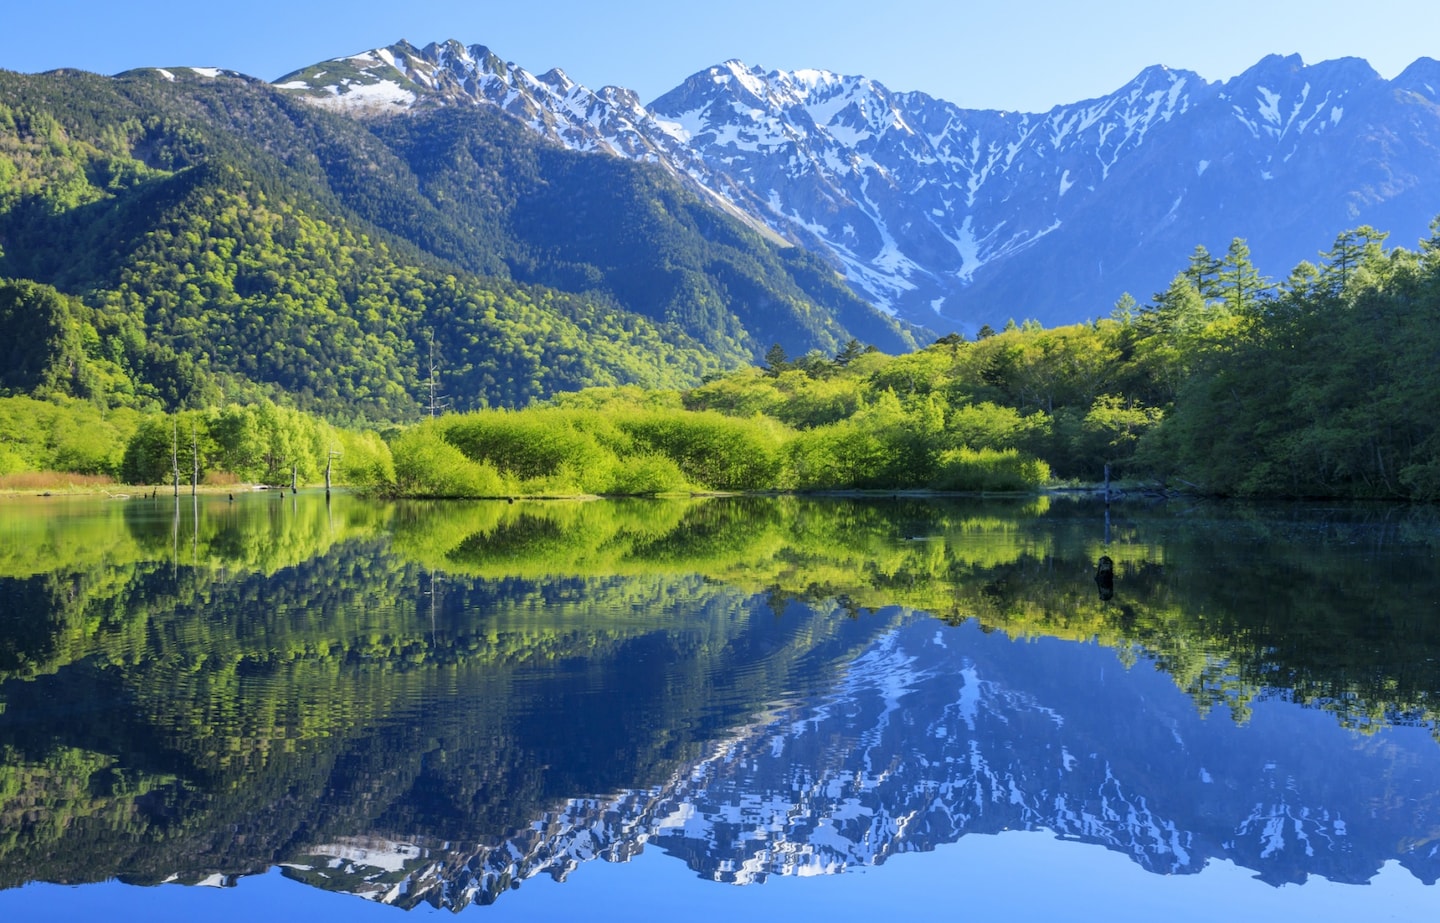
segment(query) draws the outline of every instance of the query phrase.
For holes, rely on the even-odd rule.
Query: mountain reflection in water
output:
[[[1392,861],[1428,885],[1440,877],[1440,756],[1433,703],[1440,681],[1436,524],[1427,513],[1387,509],[1111,508],[1085,503],[756,499],[530,504],[383,505],[344,496],[222,501],[14,504],[0,523],[0,886],[38,881],[222,882],[280,865],[289,878],[402,906],[487,904],[537,874],[561,878],[588,859],[627,860],[648,847],[681,859],[702,878],[741,883],[873,866],[900,852],[928,851],[969,834],[1039,829],[1120,852],[1151,873],[1188,874],[1225,859],[1271,882],[1367,882]],[[1104,555],[1115,565],[1110,593],[1097,593],[1096,562]]]

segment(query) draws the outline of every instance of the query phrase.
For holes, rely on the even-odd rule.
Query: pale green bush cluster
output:
[[[623,395],[608,403],[602,391],[553,406],[516,411],[499,410],[444,417],[412,428],[392,444],[399,495],[427,497],[475,497],[569,495],[644,495],[698,491],[818,490],[922,488],[975,491],[1033,490],[1049,481],[1049,467],[1012,447],[959,445],[937,400],[905,404],[887,389],[853,414],[834,423],[798,430],[765,415],[731,416],[712,410],[692,411],[657,403],[642,405]]]
[[[396,491],[408,496],[613,495],[650,495],[697,490],[753,490],[774,487],[781,479],[785,427],[764,419],[739,419],[712,412],[692,413],[677,409],[624,406],[607,409],[534,408],[522,411],[493,410],[445,417],[413,428],[392,444],[396,465]]]
[[[1044,461],[1023,456],[1016,450],[973,449],[963,447],[942,452],[938,460],[938,470],[931,484],[938,489],[952,491],[1019,491],[1029,489],[1050,479],[1050,468]]]
[[[505,495],[507,491],[501,478],[492,465],[470,459],[459,449],[444,440],[437,426],[423,425],[406,430],[391,445],[394,458],[394,489],[401,495],[420,498],[496,497]]]

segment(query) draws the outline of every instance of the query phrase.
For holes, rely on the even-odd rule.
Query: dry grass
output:
[[[20,472],[0,476],[0,491],[84,491],[93,492],[117,485],[116,479],[107,475],[86,475],[62,472]]]
[[[148,496],[154,493],[169,494],[172,490],[170,483],[155,485],[126,485],[111,476],[48,471],[44,472],[23,472],[0,475],[0,496],[20,496],[30,494],[60,495],[64,494],[93,495],[107,495],[118,498]],[[198,491],[205,493],[233,491],[238,487],[248,487],[247,483],[230,472],[206,472]],[[191,489],[187,478],[180,483],[180,492],[188,494]]]

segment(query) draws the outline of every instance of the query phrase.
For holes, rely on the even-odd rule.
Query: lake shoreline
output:
[[[786,496],[861,499],[916,499],[952,497],[1017,498],[1041,496],[1057,496],[1105,498],[1107,491],[1102,483],[1058,485],[1022,491],[950,491],[931,488],[835,488],[811,490],[781,489],[738,491],[696,491],[649,494],[514,494],[476,497],[428,497],[372,492],[377,496],[390,500],[555,501],[624,499],[692,499],[735,496],[776,497]],[[130,485],[115,483],[93,484],[67,482],[51,487],[0,487],[0,501],[17,498],[82,497],[106,497],[117,500],[158,499],[167,495],[284,492],[292,489],[285,485],[225,485],[203,484],[192,491],[188,484],[182,484],[177,494],[170,485]],[[1159,500],[1200,495],[1169,489],[1154,483],[1142,485],[1115,482],[1109,490],[1109,500]],[[350,492],[362,489],[336,484],[331,490]],[[299,491],[324,490],[321,485],[301,485]]]

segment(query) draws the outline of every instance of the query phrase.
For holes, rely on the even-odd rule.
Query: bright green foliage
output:
[[[889,483],[890,474],[895,466],[892,439],[898,433],[893,428],[885,431],[874,430],[848,420],[829,426],[800,433],[786,448],[787,466],[793,473],[796,487],[802,490],[815,490],[915,486]]]
[[[580,492],[602,492],[620,448],[628,448],[628,441],[604,416],[547,408],[525,411],[490,411],[444,418],[438,425],[444,439],[471,459],[488,464],[519,481],[549,486],[558,492],[580,488]]]
[[[946,426],[947,436],[955,445],[977,449],[1010,449],[1032,444],[1044,436],[1046,429],[1044,415],[1036,412],[1024,417],[1016,408],[986,402],[963,404],[950,410]]]
[[[467,458],[461,451],[444,440],[438,428],[428,423],[408,429],[390,446],[394,457],[395,491],[404,496],[422,498],[480,498],[505,496],[508,492],[500,476],[492,465]]]
[[[907,397],[917,394],[928,394],[941,389],[953,374],[957,364],[957,354],[954,348],[936,347],[891,358],[880,367],[873,369],[867,378],[877,392],[889,390],[900,396]]]
[[[749,368],[705,383],[686,392],[683,399],[687,410],[714,410],[734,416],[750,416],[756,414],[773,415],[786,397],[778,388],[778,378],[759,368]]]
[[[862,406],[865,396],[859,380],[853,377],[812,378],[800,372],[790,372],[779,377],[775,386],[785,397],[770,414],[788,425],[798,428],[810,428],[834,423],[854,415]]]
[[[139,413],[124,409],[104,411],[90,403],[75,401],[41,401],[26,397],[0,397],[0,474],[28,471],[63,471],[84,474],[119,475],[126,447],[139,425]]]
[[[1035,388],[1046,388],[1045,404],[1064,412],[1063,401],[1086,399],[1117,370],[1104,364],[1106,355],[1119,349],[1104,345],[1118,338],[1119,324],[1048,331],[1016,329],[973,344],[953,335],[920,352],[894,358],[870,351],[826,366],[767,375],[745,371],[701,386],[683,395],[687,407],[716,409],[737,415],[766,414],[801,430],[785,447],[787,477],[776,485],[803,489],[924,488],[935,483],[941,453],[963,448],[978,450],[1017,450],[1027,458],[1052,447],[1051,415],[1033,407]],[[1043,478],[1028,481],[1031,488],[1043,484]]]
[[[801,434],[790,447],[790,461],[798,487],[818,489],[925,487],[933,474],[935,455],[943,421],[928,397],[922,405],[906,408],[892,390],[879,393],[870,404],[851,417],[830,426],[815,428]]]
[[[825,490],[923,488],[935,486],[942,453],[973,449],[1004,477],[972,478],[976,490],[1014,489],[1021,479],[1028,488],[1042,487],[1050,472],[1019,450],[1050,438],[1043,413],[1024,417],[1016,410],[987,403],[949,407],[947,374],[961,368],[959,343],[949,341],[917,355],[893,359],[871,351],[860,352],[844,364],[821,359],[771,373],[753,369],[705,384],[683,395],[684,411],[664,397],[642,402],[634,392],[597,390],[555,401],[556,406],[508,412],[492,411],[446,418],[437,424],[445,439],[471,459],[491,464],[524,494],[564,493],[643,494],[680,490]],[[886,385],[907,379],[924,368],[926,387],[907,388],[903,397]],[[957,474],[946,483],[962,483]]]
[[[224,473],[249,483],[290,485],[292,478],[300,485],[323,483],[327,462],[331,465],[331,484],[370,488],[389,487],[395,479],[389,448],[376,434],[340,430],[315,417],[262,401],[251,405],[232,404],[222,408],[140,418],[123,449],[123,456],[111,471],[130,484],[189,484],[197,469],[202,483],[212,474]]]
[[[670,458],[693,484],[712,490],[758,490],[778,486],[782,469],[781,448],[786,431],[784,427],[762,418],[741,419],[712,412],[633,414],[617,417],[616,424],[633,439],[637,447]]]
[[[668,410],[681,409],[681,392],[675,391],[646,389],[633,385],[613,387],[599,387],[557,394],[547,402],[549,406],[566,409],[583,410],[615,409],[626,408],[640,410]]]
[[[684,490],[733,490],[762,489],[774,486],[781,476],[781,446],[786,428],[764,419],[739,419],[712,412],[692,413],[677,409],[639,406],[621,394],[613,404],[582,410],[543,406],[522,411],[490,411],[448,416],[423,427],[474,462],[491,467],[518,492],[529,495],[608,494],[615,495],[653,494]],[[393,446],[398,471],[412,471],[411,460],[401,458],[413,444],[398,440]]]
[[[1115,395],[1102,395],[1096,399],[1082,421],[1080,453],[1092,470],[1116,460],[1128,459],[1133,455],[1140,439],[1153,430],[1163,420],[1163,413],[1159,408],[1147,407]]]
[[[797,369],[786,370],[773,376],[754,368],[714,380],[684,393],[684,405],[691,410],[715,410],[734,416],[748,416],[758,413],[774,417],[791,426],[802,429],[836,422],[854,414],[863,402],[862,379],[854,375],[817,374]]]
[[[942,452],[938,459],[936,472],[931,484],[936,489],[952,491],[1029,491],[1050,481],[1049,467],[1045,462],[1023,456],[1015,449],[996,450],[988,449],[974,450],[964,447]]]
[[[691,483],[677,462],[663,453],[642,453],[628,456],[612,470],[604,492],[608,494],[626,496],[652,496],[688,491]]]
[[[294,411],[265,402],[245,406],[231,404],[219,412],[205,415],[215,424],[216,466],[248,480],[273,483],[284,482],[292,469],[303,483],[314,483],[323,475],[324,455],[333,440],[329,438],[329,427],[319,421]]]
[[[396,480],[393,458],[389,447],[379,435],[372,431],[358,432],[336,428],[333,432],[332,449],[326,450],[338,453],[332,459],[332,483],[370,488],[390,488]]]

